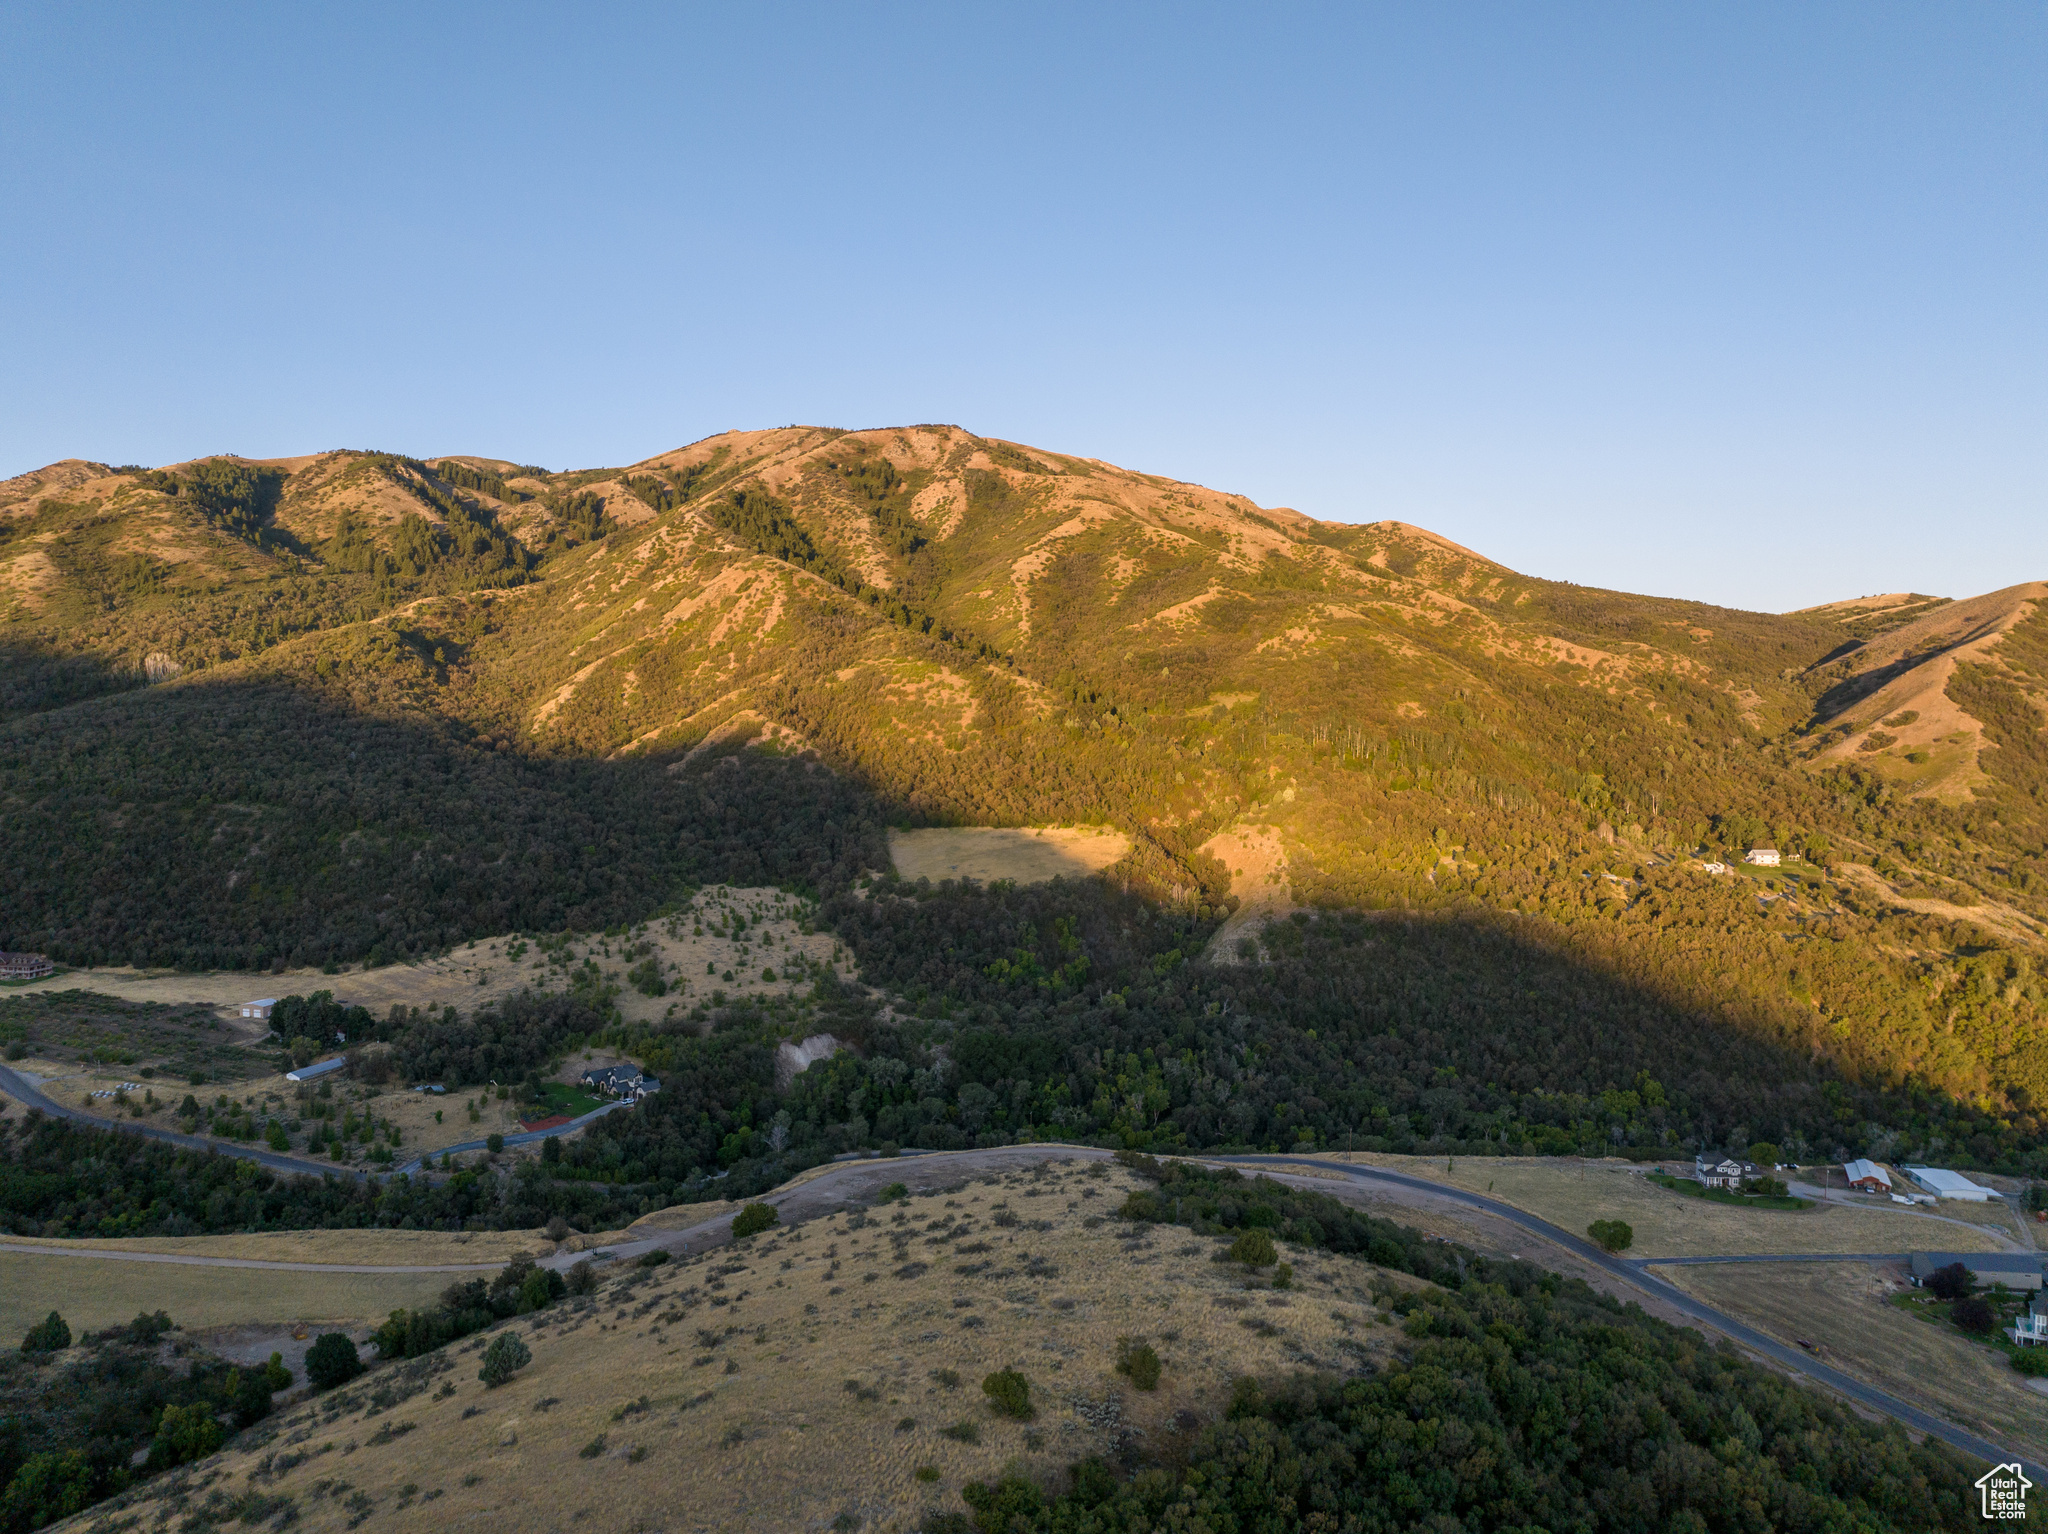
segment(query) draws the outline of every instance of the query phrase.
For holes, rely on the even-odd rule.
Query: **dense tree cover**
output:
[[[680,774],[659,762],[604,762],[491,749],[491,739],[415,717],[358,712],[299,689],[209,686],[112,699],[112,712],[34,714],[0,726],[0,768],[10,791],[0,805],[0,841],[64,849],[21,865],[0,915],[0,945],[47,952],[65,962],[255,968],[365,957],[380,963],[431,952],[486,932],[601,928],[643,917],[707,881],[822,889],[886,862],[878,813],[852,784],[799,762],[725,757]]]
[[[218,1447],[225,1435],[270,1414],[272,1393],[290,1386],[292,1376],[274,1358],[268,1367],[236,1368],[175,1338],[173,1322],[162,1311],[84,1338],[59,1353],[0,1357],[0,1534],[25,1534],[122,1490],[136,1479],[200,1457]],[[136,1452],[148,1450],[140,1470],[130,1467]]]
[[[1908,1530],[1960,1527],[1975,1519],[1970,1483],[1980,1468],[1931,1438],[1916,1446],[1895,1423],[1877,1423],[1642,1311],[1522,1261],[1489,1258],[1269,1181],[1138,1159],[1135,1164],[1163,1184],[1129,1199],[1127,1218],[1186,1222],[1200,1231],[1259,1228],[1429,1280],[1421,1289],[1381,1284],[1377,1297],[1403,1319],[1409,1346],[1399,1368],[1236,1386],[1228,1412],[1172,1457],[1121,1479],[1099,1460],[1075,1466],[1070,1490],[1050,1498],[1021,1476],[965,1489],[972,1516],[942,1520],[964,1533],[1122,1534],[1195,1527],[1216,1531],[1481,1531],[1543,1529],[1698,1531],[1727,1528]]]
[[[452,1341],[486,1329],[506,1319],[539,1310],[568,1294],[567,1282],[560,1273],[539,1268],[530,1257],[517,1257],[489,1281],[479,1278],[449,1285],[436,1305],[394,1310],[372,1337],[382,1359],[419,1357]]]

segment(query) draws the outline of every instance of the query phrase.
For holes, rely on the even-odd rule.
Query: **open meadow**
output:
[[[1362,1153],[1329,1157],[1402,1172],[1492,1196],[1582,1235],[1593,1220],[1621,1219],[1633,1228],[1629,1257],[1902,1252],[1919,1249],[1992,1250],[2015,1243],[2010,1216],[1976,1207],[1968,1217],[1956,1212],[1969,1206],[1942,1205],[1932,1214],[1889,1205],[1852,1206],[1816,1203],[1802,1210],[1738,1207],[1671,1192],[1648,1181],[1645,1167],[1622,1161],[1588,1161],[1558,1158],[1449,1158],[1421,1158]],[[1981,1221],[2001,1221],[2007,1240],[2002,1244]]]
[[[889,832],[890,858],[897,872],[907,879],[927,878],[936,883],[947,879],[1008,880],[1021,884],[1044,882],[1057,877],[1082,877],[1100,872],[1126,855],[1132,843],[1124,833],[1092,827],[1054,827],[1028,828],[939,828]]]
[[[309,1322],[343,1324],[380,1321],[393,1309],[429,1302],[459,1273],[361,1274],[204,1266],[0,1252],[0,1337],[10,1344],[54,1309],[62,1314],[75,1334],[128,1322],[140,1313],[162,1310],[187,1329]]]
[[[1658,1273],[1695,1296],[1791,1346],[1811,1345],[1816,1357],[1854,1377],[1920,1405],[1987,1438],[2036,1459],[2048,1459],[2048,1397],[2032,1389],[1999,1352],[1907,1314],[1886,1301],[1909,1283],[1901,1265],[1819,1262],[1815,1263],[1671,1267]]]

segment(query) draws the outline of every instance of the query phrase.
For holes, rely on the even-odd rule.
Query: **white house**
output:
[[[1756,1175],[1758,1168],[1753,1164],[1731,1156],[1724,1156],[1719,1153],[1702,1151],[1695,1159],[1695,1177],[1706,1187],[1740,1190],[1745,1180]]]
[[[2006,1329],[2008,1336],[2019,1346],[2038,1346],[2048,1341],[2048,1291],[2037,1291],[2030,1299],[2026,1311],[2016,1318],[2015,1325]]]
[[[1756,847],[1751,849],[1744,855],[1744,863],[1765,867],[1780,867],[1781,857],[1779,852],[1776,848]]]
[[[240,1016],[245,1019],[268,1021],[277,1003],[276,998],[266,998],[244,1003],[240,1009]]]
[[[1891,1182],[1884,1168],[1866,1159],[1858,1159],[1845,1164],[1844,1168],[1850,1188],[1870,1193],[1891,1193]]]
[[[1944,1199],[1972,1202],[1986,1202],[2001,1196],[1995,1190],[1979,1185],[1953,1171],[1924,1167],[1907,1166],[1902,1169],[1924,1188]]]

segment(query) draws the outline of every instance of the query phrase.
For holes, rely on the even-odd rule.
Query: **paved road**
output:
[[[194,1266],[263,1269],[297,1272],[400,1275],[444,1272],[499,1271],[504,1262],[430,1265],[383,1265],[320,1263],[213,1257],[197,1255],[36,1245],[0,1242],[0,1253],[52,1257],[64,1257]]]
[[[139,1123],[104,1119],[72,1108],[45,1095],[32,1080],[10,1069],[0,1066],[0,1091],[29,1107],[36,1108],[53,1117],[73,1121],[94,1128],[118,1130],[186,1148],[252,1160],[272,1170],[293,1175],[337,1175],[362,1178],[363,1171],[330,1162],[317,1162],[256,1147],[210,1139]]]
[[[1335,1172],[1366,1185],[1388,1185],[1430,1194],[1492,1214],[1528,1230],[1613,1275],[1648,1292],[1680,1312],[1721,1332],[1746,1348],[1825,1385],[1843,1397],[1987,1461],[2000,1464],[2021,1457],[1916,1406],[1866,1384],[1707,1305],[1647,1269],[1641,1262],[1616,1258],[1584,1238],[1499,1200],[1390,1170],[1304,1157],[1261,1156],[1208,1158],[1239,1165],[1258,1165],[1281,1169],[1292,1163]],[[2027,1474],[2038,1482],[2048,1469],[2023,1459]]]
[[[1358,1187],[1402,1190],[1458,1204],[1500,1218],[1568,1251],[1619,1280],[1652,1295],[1675,1310],[1853,1402],[1991,1463],[2019,1461],[2036,1482],[2048,1481],[2048,1467],[2031,1462],[1910,1403],[1868,1385],[1709,1306],[1650,1270],[1652,1266],[1734,1261],[1895,1260],[1896,1253],[1844,1257],[1783,1255],[1706,1259],[1622,1259],[1557,1225],[1492,1197],[1392,1170],[1303,1156],[1196,1156],[1200,1161],[1286,1175],[1291,1167],[1332,1174]],[[840,1163],[805,1183],[762,1200],[776,1206],[784,1224],[793,1224],[870,1203],[886,1184],[900,1181],[918,1192],[968,1176],[1054,1158],[1111,1159],[1112,1152],[1086,1146],[1034,1145]],[[677,1255],[693,1254],[730,1241],[731,1213],[673,1232],[660,1232],[587,1253],[556,1253],[540,1265],[560,1270],[583,1260],[628,1260],[658,1249]],[[371,1273],[467,1270],[356,1265],[311,1265],[241,1259],[82,1251],[72,1248],[4,1246],[9,1253],[175,1261],[196,1265]],[[1301,1179],[1313,1191],[1329,1191],[1327,1177]]]
[[[374,1171],[326,1161],[317,1161],[257,1147],[186,1134],[146,1124],[102,1118],[64,1105],[43,1093],[33,1079],[0,1066],[0,1092],[49,1115],[95,1128],[131,1133],[181,1147],[250,1160],[285,1174],[378,1179],[419,1172],[428,1156],[487,1149],[487,1139],[464,1142],[421,1155],[388,1171]],[[507,1146],[520,1145],[574,1132],[608,1113],[633,1106],[627,1101],[611,1103],[562,1125],[505,1136]]]
[[[1910,1258],[1910,1253],[1797,1253],[1793,1254],[1748,1254],[1676,1257],[1625,1258],[1624,1262],[1633,1267],[1711,1265],[1755,1263],[1840,1262],[1907,1262]]]
[[[631,1101],[621,1100],[610,1103],[566,1123],[544,1129],[505,1135],[503,1142],[508,1147],[526,1144],[572,1133],[612,1112],[633,1107]],[[441,1148],[416,1157],[392,1170],[391,1176],[409,1174],[419,1171],[425,1161],[438,1156],[488,1148],[488,1139],[478,1139]]]

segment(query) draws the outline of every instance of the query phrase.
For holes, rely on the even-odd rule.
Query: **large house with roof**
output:
[[[660,1089],[660,1082],[629,1063],[587,1070],[578,1080],[584,1088],[613,1099],[637,1101]]]
[[[1756,1176],[1758,1172],[1757,1166],[1738,1157],[1717,1152],[1701,1151],[1695,1160],[1695,1176],[1704,1187],[1740,1190],[1745,1181]]]

